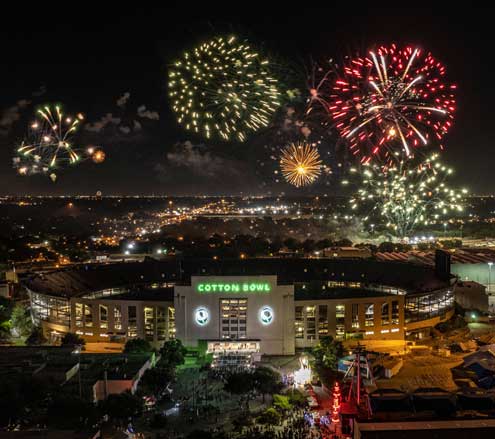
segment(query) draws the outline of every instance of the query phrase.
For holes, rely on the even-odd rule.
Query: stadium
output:
[[[159,260],[148,258],[142,262],[126,262],[106,264],[85,264],[34,275],[24,281],[30,300],[33,319],[40,324],[46,337],[55,343],[67,332],[77,333],[90,342],[123,342],[136,337],[145,339],[157,346],[167,340],[178,338],[187,346],[206,345],[208,352],[248,352],[260,354],[291,355],[298,349],[314,346],[322,336],[330,335],[340,340],[354,340],[364,344],[371,343],[403,342],[423,337],[433,326],[451,317],[454,311],[454,293],[456,278],[451,276],[449,255],[439,251],[434,267],[411,263],[365,259],[310,258],[208,259],[167,258]]]

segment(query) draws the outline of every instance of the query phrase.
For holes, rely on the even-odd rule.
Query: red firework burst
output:
[[[346,63],[343,70],[343,76],[335,80],[329,100],[329,110],[341,136],[349,141],[350,148],[353,154],[360,157],[361,163],[367,163],[373,160],[389,160],[402,150],[406,156],[412,155],[415,148],[427,146],[438,146],[442,148],[441,140],[451,127],[455,108],[455,92],[456,86],[445,81],[445,67],[430,54],[411,47],[399,48],[394,44],[388,47],[383,46],[375,51],[370,51],[367,57],[353,58]]]

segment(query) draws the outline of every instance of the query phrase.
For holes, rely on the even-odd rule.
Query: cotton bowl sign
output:
[[[259,281],[254,281],[252,282],[249,281],[245,282],[198,282],[195,287],[196,292],[203,294],[208,293],[267,293],[271,292],[272,288],[271,284],[269,282]]]

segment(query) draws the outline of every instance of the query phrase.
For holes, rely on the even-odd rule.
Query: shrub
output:
[[[271,425],[277,425],[280,423],[281,417],[280,413],[275,409],[275,408],[271,407],[267,409],[257,418],[258,422],[262,424]]]

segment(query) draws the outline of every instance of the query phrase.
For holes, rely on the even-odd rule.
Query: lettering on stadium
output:
[[[271,291],[271,287],[270,283],[262,282],[244,282],[242,283],[197,283],[196,288],[197,292],[202,293],[215,293],[213,292],[232,293],[250,292],[257,293],[267,293]]]

